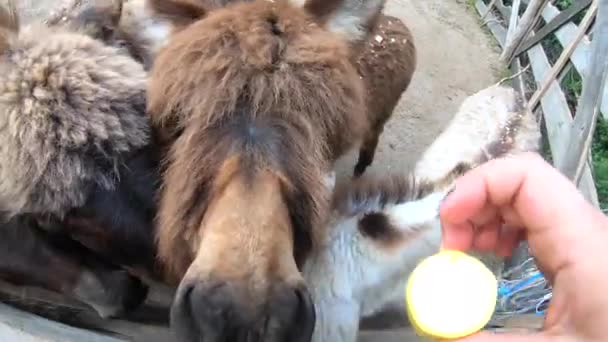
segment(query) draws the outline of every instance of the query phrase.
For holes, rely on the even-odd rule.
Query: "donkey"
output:
[[[308,260],[302,270],[315,304],[317,319],[313,342],[356,342],[360,318],[372,315],[392,304],[402,304],[409,274],[421,259],[438,251],[441,239],[439,208],[442,201],[450,191],[457,177],[473,167],[491,159],[519,153],[540,150],[540,129],[531,112],[525,109],[521,99],[512,88],[493,86],[467,97],[450,123],[420,158],[412,172],[379,179],[361,179],[351,184],[344,184],[335,191],[333,199],[333,213],[325,243]]]
[[[125,53],[87,35],[87,29],[73,23],[54,27],[38,24],[20,27],[16,10],[12,7],[0,9],[0,212],[3,216],[0,231],[3,246],[0,250],[0,276],[19,283],[30,283],[80,299],[94,308],[104,317],[115,316],[137,307],[146,297],[147,288],[140,280],[114,265],[126,265],[135,270],[154,269],[155,249],[152,228],[156,207],[156,190],[159,185],[158,166],[145,109],[146,74],[141,65]],[[82,246],[81,251],[62,248],[66,244]]]
[[[369,27],[373,30],[365,43],[359,46],[360,50],[356,54],[356,66],[360,76],[364,82],[367,95],[366,104],[369,127],[359,148],[359,155],[354,170],[354,176],[359,177],[372,164],[379,140],[385,125],[392,115],[395,108],[410,84],[417,66],[417,51],[413,35],[409,28],[398,18],[379,13],[376,19],[370,20]],[[163,13],[156,12],[147,4],[147,0],[96,0],[93,8],[85,9],[91,16],[100,18],[89,22],[106,24],[113,23],[113,26],[98,27],[97,31],[106,33],[105,39],[108,43],[126,47],[137,59],[143,62],[146,69],[150,68],[157,53],[167,42],[171,33],[186,25],[188,21],[178,21],[174,23]],[[247,2],[247,0],[199,0],[208,11],[217,9],[234,3]],[[196,10],[187,9],[188,3],[184,3],[184,16],[188,18],[188,13],[196,13]]]
[[[373,31],[357,63],[359,72],[364,81],[367,92],[367,111],[370,122],[370,126],[360,147],[358,159],[354,169],[354,177],[360,177],[373,162],[379,139],[386,123],[391,117],[395,108],[412,81],[417,65],[417,52],[414,38],[409,28],[398,18],[385,15],[380,15]]]
[[[333,163],[360,140],[367,129],[364,83],[357,72],[354,54],[368,38],[370,25],[383,8],[384,0],[370,0],[363,2],[310,0],[301,6],[285,0],[236,3],[208,12],[201,6],[195,13],[190,2],[186,11],[182,2],[154,0],[149,3],[155,12],[181,25],[158,53],[150,73],[148,93],[148,111],[154,127],[172,142],[166,155],[158,218],[158,255],[179,285],[171,311],[171,323],[181,339],[195,341],[265,340],[270,341],[308,341],[314,328],[315,317],[313,304],[300,272],[300,267],[317,244],[329,208],[330,194],[324,183],[324,175],[333,168]]]

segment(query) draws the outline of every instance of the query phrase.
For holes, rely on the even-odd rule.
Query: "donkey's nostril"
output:
[[[232,341],[231,336],[235,333],[231,329],[227,329],[228,325],[232,324],[230,314],[233,312],[231,291],[225,283],[217,283],[213,284],[205,283],[200,283],[195,285],[189,285],[183,284],[178,291],[171,309],[171,327],[180,341],[207,342],[219,342]]]
[[[314,331],[316,320],[316,314],[314,304],[310,292],[304,287],[299,288],[295,289],[295,293],[298,299],[298,310],[295,317],[290,335],[289,341],[300,342],[310,342]]]
[[[178,340],[183,341],[198,341],[198,329],[194,321],[195,317],[193,314],[190,301],[192,292],[195,286],[187,285],[179,288],[175,296],[173,304],[170,313],[170,323],[173,331],[177,336]]]
[[[315,325],[315,310],[310,293],[303,287],[295,288],[283,285],[276,288],[265,296],[266,301],[250,296],[239,287],[234,284],[220,282],[208,283],[202,282],[194,285],[182,284],[178,290],[171,311],[171,328],[176,334],[179,341],[208,342],[310,342]],[[257,306],[251,303],[258,302]]]

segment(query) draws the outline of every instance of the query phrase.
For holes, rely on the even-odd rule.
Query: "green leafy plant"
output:
[[[608,122],[602,118],[598,118],[592,146],[593,165],[596,185],[600,206],[604,209],[608,209]]]

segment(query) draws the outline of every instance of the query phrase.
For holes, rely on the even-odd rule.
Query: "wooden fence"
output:
[[[541,112],[554,164],[567,176],[578,184],[580,190],[592,204],[599,206],[591,165],[590,146],[597,116],[600,111],[604,118],[608,118],[608,87],[604,86],[606,75],[606,66],[608,59],[608,32],[605,17],[608,10],[608,0],[575,0],[570,7],[562,11],[548,0],[513,0],[510,6],[505,5],[503,0],[476,0],[475,7],[502,48],[501,60],[509,65],[511,72],[515,75],[514,86],[527,98],[529,110]],[[560,84],[560,80],[570,67],[574,67],[583,80],[583,90],[574,114],[570,110],[565,93]],[[541,42],[547,38],[553,33],[564,50],[552,65]],[[578,25],[574,23],[573,18],[583,11],[587,11]],[[532,85],[525,83],[526,78],[533,79]],[[541,18],[545,25],[540,26]],[[525,59],[527,65],[522,65]]]
[[[502,48],[501,61],[508,65],[514,77],[514,86],[525,97],[529,109],[542,114],[546,135],[554,164],[563,174],[576,183],[583,194],[594,206],[600,206],[592,172],[590,146],[598,116],[600,111],[604,119],[608,119],[608,89],[605,85],[608,66],[608,0],[575,0],[567,9],[560,11],[550,0],[512,0],[510,6],[505,5],[504,0],[475,0],[475,8]],[[583,79],[583,88],[574,113],[570,110],[564,90],[559,83],[570,68],[574,68]],[[516,316],[508,320],[497,325],[510,329],[519,325],[526,329],[541,329],[543,320],[533,315]],[[552,64],[542,43],[553,34],[563,49],[560,56]],[[505,267],[510,268],[529,258],[527,244],[523,243]],[[577,26],[573,19],[584,11],[584,16]]]

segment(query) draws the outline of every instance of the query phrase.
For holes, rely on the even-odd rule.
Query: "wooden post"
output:
[[[492,0],[488,6],[486,11],[481,18],[482,21],[485,20],[485,19],[492,10],[497,1],[498,0]]]
[[[533,111],[538,104],[540,100],[544,95],[553,81],[563,69],[580,42],[585,35],[590,26],[597,11],[597,1],[594,1],[579,26],[579,30],[577,34],[566,48],[565,48],[560,56],[553,66],[548,76],[543,81],[537,91],[533,94],[528,103],[528,108]]]
[[[515,32],[518,26],[519,22],[519,11],[521,3],[521,0],[513,0],[512,7],[511,15],[509,20],[509,24],[507,32],[506,41],[507,46],[512,41],[514,32]]]
[[[534,25],[540,17],[542,11],[549,0],[530,0],[527,8],[519,22],[518,28],[513,34],[512,39],[508,40],[500,57],[501,61],[508,64],[512,59],[516,50],[527,36]]]
[[[572,180],[576,185],[579,182],[591,143],[599,110],[599,105],[608,72],[608,0],[599,0],[595,31],[591,42],[592,46],[589,69],[587,73],[584,77],[583,90],[579,101],[578,108],[569,135],[569,142],[562,163],[558,167],[563,174]]]

